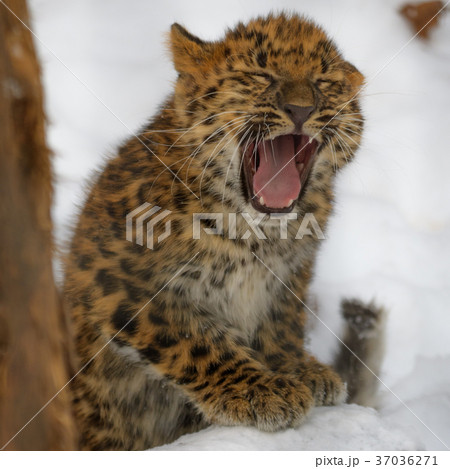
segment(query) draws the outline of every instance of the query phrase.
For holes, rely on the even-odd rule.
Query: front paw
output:
[[[300,378],[302,383],[309,387],[314,397],[314,402],[316,406],[331,405],[338,405],[344,403],[347,397],[347,389],[346,385],[335,371],[330,367],[320,363],[313,359],[303,366],[300,372]]]
[[[227,425],[250,425],[264,431],[274,431],[297,426],[302,422],[314,403],[312,393],[308,387],[284,376],[277,375],[263,378],[250,386],[244,383],[240,386],[226,389],[220,396],[209,411],[211,421],[218,424]]]

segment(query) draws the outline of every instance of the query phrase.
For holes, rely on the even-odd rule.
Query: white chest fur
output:
[[[218,272],[210,268],[204,268],[197,290],[198,302],[209,311],[213,311],[218,318],[235,328],[247,337],[251,336],[260,322],[282,295],[290,294],[283,284],[271,271],[271,270],[284,282],[292,273],[291,268],[280,258],[273,256],[264,259],[264,265],[252,255],[244,265],[239,264],[231,272],[227,272],[226,268]]]

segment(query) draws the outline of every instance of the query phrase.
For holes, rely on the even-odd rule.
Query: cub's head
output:
[[[170,43],[175,67],[179,74],[174,97],[175,108],[182,127],[186,128],[185,138],[194,149],[190,156],[202,179],[203,190],[236,209],[268,213],[290,212],[302,201],[312,180],[327,171],[331,174],[351,159],[359,143],[363,123],[357,97],[364,78],[354,66],[344,60],[334,44],[319,27],[304,18],[282,14],[254,20],[228,31],[221,42],[205,42],[191,34],[178,24],[172,25]]]

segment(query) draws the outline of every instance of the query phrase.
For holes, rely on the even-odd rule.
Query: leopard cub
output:
[[[227,31],[222,41],[204,42],[177,24],[172,25],[169,43],[178,77],[173,92],[156,116],[137,134],[123,144],[95,181],[79,216],[65,270],[65,301],[72,316],[81,371],[73,381],[74,405],[82,433],[82,446],[87,449],[144,449],[170,442],[185,433],[196,431],[212,424],[253,426],[269,432],[299,425],[312,407],[344,402],[347,390],[338,375],[328,366],[320,363],[304,349],[305,304],[318,246],[333,206],[333,188],[336,172],[352,159],[360,141],[363,119],[357,97],[364,77],[348,63],[322,29],[302,16],[282,14],[256,19]],[[150,209],[170,211],[170,236],[149,245],[150,230],[145,238],[141,226]],[[141,242],[131,242],[126,217],[140,208],[140,234],[135,226],[131,238],[141,237]],[[200,236],[193,236],[193,214],[221,214],[218,218],[200,221]],[[307,219],[316,230],[307,229],[299,236],[298,223]]]

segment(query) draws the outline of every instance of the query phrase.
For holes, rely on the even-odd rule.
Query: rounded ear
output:
[[[203,41],[197,37],[188,32],[185,28],[175,22],[171,28],[169,42],[170,49],[172,53],[173,61],[176,70],[180,73],[187,73],[192,75],[200,69],[205,69],[209,62],[213,57],[214,47],[213,43]]]
[[[360,73],[356,67],[355,67],[350,63],[346,61],[342,64],[344,69],[346,79],[350,82],[351,85],[353,90],[357,91],[364,83],[364,76]]]

